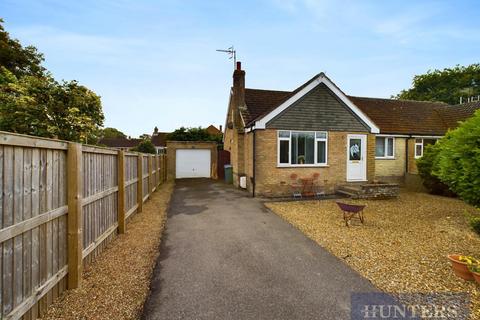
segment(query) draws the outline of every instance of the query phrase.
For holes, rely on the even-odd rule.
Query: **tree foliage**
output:
[[[102,138],[125,138],[127,137],[124,133],[119,130],[115,128],[109,127],[105,127],[107,128],[102,129],[100,134]]]
[[[101,104],[100,97],[84,86],[75,81],[66,81],[58,82],[42,67],[43,57],[34,47],[23,47],[18,40],[10,38],[9,34],[3,28],[3,20],[0,19],[0,130],[87,143],[96,143],[100,129],[104,120]]]
[[[16,76],[21,77],[26,75],[41,76],[45,71],[41,64],[44,59],[42,54],[38,52],[36,48],[32,46],[23,47],[17,39],[12,39],[9,34],[2,25],[4,21],[0,18],[0,65],[6,68]]]
[[[74,81],[58,83],[50,76],[37,77],[33,76],[26,76],[18,78],[11,72],[4,67],[0,67],[0,130],[26,134],[87,143],[95,143],[99,128],[103,124],[104,118],[99,97],[87,88]]]
[[[423,156],[416,161],[419,174],[423,180],[423,184],[428,191],[433,194],[439,195],[450,196],[455,196],[455,194],[449,189],[447,185],[442,182],[438,177],[432,174],[432,170],[434,162],[440,152],[440,148],[436,147],[433,144],[425,146],[423,153]]]
[[[180,127],[182,128],[177,129],[173,132],[167,135],[167,140],[178,141],[214,141],[218,143],[222,142],[222,135],[213,135],[209,134],[205,128],[198,127],[194,127],[190,128]]]
[[[156,150],[155,147],[151,141],[147,139],[143,140],[135,147],[131,149],[134,151],[145,153],[149,153],[156,154]]]
[[[468,66],[462,66],[458,65],[452,68],[446,68],[442,70],[430,70],[425,74],[414,76],[412,89],[403,90],[394,98],[401,99],[444,102],[450,104],[458,104],[460,97],[466,98],[480,95],[480,64],[472,64]]]
[[[431,169],[431,174],[437,177],[466,202],[480,208],[480,109],[470,118],[464,122],[456,129],[448,132],[445,137],[441,139],[432,147],[436,154]]]

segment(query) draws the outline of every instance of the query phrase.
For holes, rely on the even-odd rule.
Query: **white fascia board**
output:
[[[255,128],[260,129],[265,129],[267,123],[300,99],[309,92],[320,84],[323,83],[344,103],[364,122],[371,128],[371,133],[378,133],[381,131],[379,129],[370,118],[366,115],[346,97],[346,95],[322,73],[308,85],[291,97],[284,102],[272,111],[259,120],[255,121]]]
[[[427,138],[438,139],[445,137],[443,136],[426,135],[412,135],[413,138],[425,138],[429,139]]]
[[[406,138],[411,137],[410,135],[398,134],[376,134],[377,137],[393,137]]]

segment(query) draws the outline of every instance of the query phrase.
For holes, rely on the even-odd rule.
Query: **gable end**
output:
[[[370,127],[361,119],[322,82],[314,88],[275,117],[266,123],[266,128],[298,130],[308,130],[319,131],[323,130],[332,131],[345,131],[370,132]]]

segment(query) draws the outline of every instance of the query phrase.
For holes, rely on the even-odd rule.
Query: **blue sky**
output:
[[[35,45],[46,57],[45,65],[57,79],[78,80],[101,96],[106,119],[105,126],[113,126],[132,136],[148,133],[157,125],[161,131],[169,131],[181,126],[203,126],[224,124],[233,65],[228,57],[214,50],[234,45],[245,70],[247,87],[284,90],[292,90],[322,70],[348,95],[387,97],[411,86],[412,77],[432,69],[480,62],[480,7],[476,1],[337,1],[331,0],[201,1],[155,1],[111,0],[72,1],[62,0],[1,0],[0,15],[5,21],[6,30],[23,43]]]

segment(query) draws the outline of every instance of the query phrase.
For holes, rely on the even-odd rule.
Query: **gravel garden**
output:
[[[279,202],[268,202],[266,206],[322,246],[338,257],[382,290],[393,293],[444,292],[466,292],[470,293],[472,318],[480,320],[480,286],[473,281],[465,281],[454,275],[446,255],[455,253],[480,257],[480,237],[470,229],[468,215],[478,215],[478,210],[457,199],[403,191],[397,199],[383,200],[343,200],[347,203],[365,205],[365,225],[356,220],[351,223],[350,227],[346,227],[339,209],[334,200]]]

